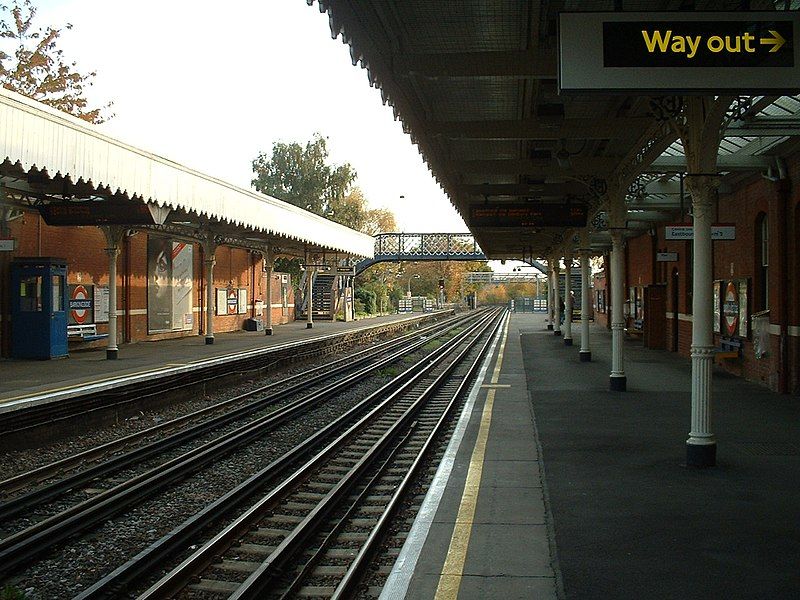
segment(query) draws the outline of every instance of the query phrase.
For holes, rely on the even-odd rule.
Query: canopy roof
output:
[[[563,227],[491,227],[470,221],[471,209],[484,204],[588,204],[593,246],[597,251],[608,244],[605,192],[611,183],[628,190],[628,227],[632,236],[660,221],[674,220],[691,202],[681,203],[679,179],[685,163],[678,137],[661,117],[668,108],[661,99],[613,94],[560,94],[557,85],[557,15],[563,11],[612,11],[621,3],[627,11],[681,10],[685,3],[675,0],[633,0],[620,3],[613,0],[461,0],[457,2],[434,2],[426,0],[318,0],[320,10],[328,13],[332,34],[350,45],[352,61],[366,69],[371,84],[381,89],[384,102],[389,103],[482,248],[490,258],[534,258],[546,256],[575,241],[575,229]],[[797,150],[800,104],[794,97],[741,98],[735,105],[737,114],[724,134],[719,164],[725,178],[721,191],[731,188],[738,178],[780,169],[776,158]],[[750,10],[797,9],[798,0],[751,0]],[[690,4],[697,10],[731,10],[731,2],[698,0]]]
[[[102,134],[96,126],[9,91],[0,88],[0,183],[4,188],[4,202],[43,207],[55,204],[81,204],[95,210],[102,202],[121,207],[147,204],[153,217],[152,227],[176,234],[199,237],[211,233],[224,242],[257,248],[273,243],[284,253],[299,254],[307,247],[314,252],[333,252],[362,257],[373,256],[373,238],[272,197],[232,185]]]

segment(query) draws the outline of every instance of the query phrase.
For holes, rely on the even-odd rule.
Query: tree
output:
[[[357,176],[350,164],[329,165],[326,139],[317,133],[304,147],[296,142],[290,143],[274,142],[270,157],[265,153],[260,153],[251,165],[256,176],[251,183],[256,190],[290,203],[325,217],[331,217],[339,222],[331,206],[343,202]]]
[[[50,27],[38,28],[33,24],[37,9],[30,0],[14,0],[10,3],[0,3],[0,84],[5,88],[46,104],[92,123],[101,123],[112,117],[108,112],[111,102],[99,108],[90,108],[85,92],[96,75],[94,71],[84,74],[78,71],[75,62],[67,62],[57,45],[63,30],[73,28],[69,23],[62,28]]]
[[[389,209],[384,208],[368,209],[365,214],[364,225],[361,229],[363,232],[373,236],[379,233],[385,232],[387,233],[397,231],[397,226],[395,216]]]

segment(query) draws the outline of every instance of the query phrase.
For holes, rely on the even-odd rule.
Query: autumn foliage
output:
[[[92,123],[101,123],[111,118],[109,111],[111,103],[92,109],[85,95],[95,76],[95,72],[82,73],[78,71],[76,63],[67,61],[57,45],[63,30],[72,29],[69,23],[62,28],[48,27],[35,27],[34,22],[37,11],[31,0],[15,1],[8,3],[0,3],[0,83],[4,88],[44,103]]]

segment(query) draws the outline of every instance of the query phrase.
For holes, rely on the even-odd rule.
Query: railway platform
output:
[[[715,410],[712,420],[719,444],[717,469],[687,469],[681,437],[687,433],[690,420],[691,377],[689,360],[671,353],[644,349],[639,340],[626,340],[627,392],[609,392],[610,333],[597,325],[592,328],[592,362],[580,363],[578,352],[547,331],[543,316],[516,314],[510,318],[507,334],[472,390],[470,410],[466,411],[381,598],[483,599],[702,598],[795,598],[800,591],[800,521],[796,518],[800,499],[800,408],[794,400],[716,370],[713,375]]]
[[[435,313],[415,313],[407,315],[390,315],[349,322],[321,322],[311,331],[307,330],[305,321],[298,321],[277,327],[273,336],[266,336],[261,332],[216,333],[216,344],[206,345],[202,336],[195,336],[126,345],[116,361],[106,361],[105,349],[72,352],[68,358],[48,361],[16,360],[0,360],[0,413],[102,390],[133,382],[141,382],[200,369],[255,351],[267,352],[327,338],[350,335],[360,331],[406,321],[423,319]]]

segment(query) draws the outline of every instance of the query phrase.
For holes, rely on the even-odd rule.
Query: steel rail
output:
[[[363,476],[364,472],[378,460],[392,443],[398,439],[427,402],[450,378],[453,373],[480,339],[480,336],[490,323],[479,332],[477,336],[463,347],[444,370],[431,382],[395,422],[310,513],[280,544],[255,572],[250,575],[229,600],[258,600],[282,573],[281,568],[303,549],[304,542],[320,530],[325,520]],[[494,325],[499,328],[499,322]],[[410,389],[401,392],[407,393]]]
[[[330,397],[354,383],[369,377],[374,369],[387,365],[424,344],[427,340],[419,340],[409,346],[324,388],[297,400],[271,413],[165,463],[24,530],[0,540],[0,575],[7,573],[69,537],[91,528],[134,504],[141,502],[168,485],[173,484],[188,477],[205,466],[216,461],[263,434],[307,411],[321,401]],[[388,382],[389,386],[400,386],[406,377],[402,375]]]
[[[418,475],[425,458],[443,429],[458,400],[465,392],[476,372],[479,368],[491,345],[493,340],[499,336],[505,322],[509,317],[508,312],[493,333],[487,340],[458,387],[448,405],[401,482],[396,489],[380,517],[332,595],[331,600],[340,600],[354,595],[354,589],[363,578],[365,571],[392,523],[393,518]]]
[[[484,328],[494,321],[498,313],[494,312],[469,329],[439,348],[435,358],[430,357],[414,366],[414,374],[402,386],[390,392],[387,397],[385,390],[380,390],[372,395],[380,402],[337,438],[322,449],[291,476],[283,481],[222,531],[143,594],[140,600],[170,597],[184,587],[185,583],[210,564],[268,510],[284,497],[287,492],[297,487],[298,482],[316,470],[348,441],[355,433],[360,431],[372,422],[376,416],[428,376],[430,372],[448,358],[452,358],[452,351],[462,344],[464,340],[480,328]],[[382,438],[381,446],[385,445],[386,439]],[[78,596],[82,600],[92,596]],[[470,347],[477,342],[472,340]]]
[[[386,396],[394,391],[393,380],[414,381],[421,376],[416,372],[422,366],[432,369],[448,351],[450,347],[469,335],[469,329],[458,334],[399,376],[366,397],[346,412],[228,492],[185,521],[153,544],[76,596],[76,600],[84,600],[118,597],[128,584],[141,580],[146,574],[162,564],[165,559],[185,549],[200,532],[238,506],[246,499],[268,484],[278,483],[276,490],[285,488],[286,482],[281,483],[277,481],[292,465],[326,444],[330,452],[337,446],[326,441],[347,425],[366,409],[370,409],[367,415],[358,420],[363,424],[389,401]],[[483,313],[474,320],[483,322],[491,318],[491,313]],[[306,468],[314,468],[307,463]]]
[[[107,454],[131,444],[136,441],[175,427],[189,420],[196,419],[212,411],[216,412],[231,404],[265,393],[277,387],[286,387],[236,409],[147,444],[35,490],[0,503],[0,521],[6,520],[41,503],[51,500],[85,483],[132,465],[203,435],[215,429],[259,411],[290,396],[317,385],[333,376],[352,371],[375,360],[375,353],[388,351],[402,346],[410,340],[451,328],[464,320],[464,317],[455,317],[393,340],[387,341],[334,362],[239,395],[225,401],[130,435],[9,479],[0,483],[0,491],[6,486],[18,487],[27,481],[36,480],[46,476],[95,459],[101,454]]]
[[[404,321],[389,324],[358,330],[350,334],[330,334],[307,340],[290,341],[270,348],[250,350],[223,357],[204,361],[210,364],[202,369],[206,376],[199,379],[197,371],[180,368],[165,369],[161,376],[147,381],[122,384],[112,390],[106,387],[77,396],[67,398],[55,404],[38,405],[17,411],[0,413],[0,434],[4,437],[20,434],[25,431],[46,425],[52,425],[92,413],[126,405],[151,397],[197,385],[236,373],[244,373],[265,368],[264,358],[275,357],[273,364],[296,361],[298,357],[307,358],[327,353],[335,353],[344,345],[349,343],[352,336],[361,336],[366,340],[404,326]],[[297,354],[304,347],[309,347],[308,351]]]

